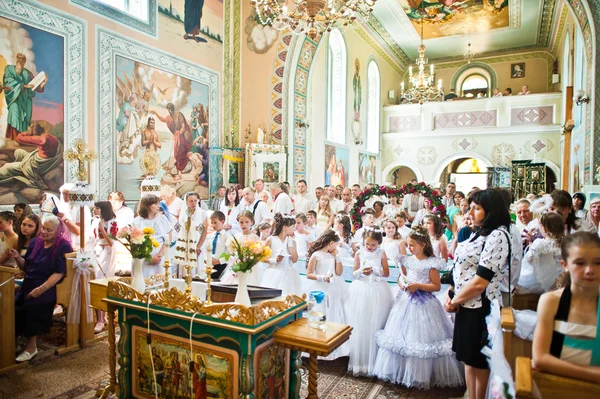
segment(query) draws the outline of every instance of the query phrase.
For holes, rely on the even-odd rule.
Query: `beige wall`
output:
[[[354,184],[359,182],[359,152],[366,152],[367,86],[367,71],[368,63],[372,58],[377,63],[381,77],[381,106],[389,103],[387,96],[389,90],[394,90],[398,84],[400,77],[394,69],[374,51],[372,47],[351,29],[343,32],[347,53],[346,120],[346,144],[339,145],[350,149],[350,156],[349,183]],[[310,70],[308,95],[309,103],[309,113],[310,131],[307,146],[307,162],[309,166],[307,176],[310,186],[314,187],[324,184],[324,165],[325,161],[324,146],[324,139],[326,135],[327,89],[327,37],[322,40],[317,50]],[[360,62],[360,72],[362,88],[361,123],[365,144],[359,146],[355,145],[351,127],[353,115],[353,79],[356,57]],[[377,165],[376,182],[381,184],[381,161],[378,157]],[[380,131],[383,129],[383,115],[381,115]]]
[[[543,59],[538,58],[532,59],[522,59],[516,58],[510,61],[502,62],[495,62],[496,58],[488,59],[482,58],[475,61],[486,63],[494,70],[497,76],[497,86],[502,91],[508,87],[512,89],[514,93],[518,92],[523,85],[528,85],[531,92],[536,93],[541,93],[548,92],[548,63]],[[458,67],[446,68],[444,64],[436,64],[436,79],[442,79],[445,92],[449,91],[451,82],[455,74],[462,65]],[[525,62],[525,78],[511,78],[511,64],[521,63]]]

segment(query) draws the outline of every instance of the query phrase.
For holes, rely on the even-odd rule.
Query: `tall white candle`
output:
[[[206,267],[212,267],[212,246],[210,245],[206,245]]]

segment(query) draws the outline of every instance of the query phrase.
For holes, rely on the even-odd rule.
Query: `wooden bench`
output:
[[[513,309],[505,307],[501,311],[501,326],[503,331],[504,353],[506,359],[515,374],[515,362],[517,358],[522,356],[531,358],[532,354],[532,342],[521,338],[515,334],[516,326],[515,318]]]
[[[11,371],[23,366],[15,362],[15,347],[16,343],[15,336],[15,289],[14,276],[22,271],[17,268],[0,266],[0,284],[3,284],[0,288],[0,374]]]
[[[94,339],[94,320],[88,320],[82,327],[79,323],[73,324],[66,322],[66,328],[67,330],[65,347],[57,349],[57,355],[68,351],[75,350],[85,345],[85,342]],[[56,285],[57,297],[57,304],[63,306],[65,318],[67,317],[71,298],[74,275],[73,264],[76,257],[76,252],[65,254],[66,262],[66,273],[64,278],[60,283]],[[93,271],[90,280],[95,278]]]
[[[537,307],[539,299],[542,294],[514,294],[512,300],[512,308],[518,310],[530,310],[537,311]]]
[[[531,369],[531,358],[527,357],[518,357],[516,360],[516,382],[515,386],[518,399],[579,399],[600,398],[600,384],[596,384],[564,377],[554,375]]]

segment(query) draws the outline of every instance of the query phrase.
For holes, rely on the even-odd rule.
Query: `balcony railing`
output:
[[[546,93],[519,96],[515,95],[506,97],[471,99],[426,103],[422,105],[416,104],[406,104],[387,106],[383,108],[383,134],[423,134],[423,132],[434,132],[438,134],[452,134],[468,129],[474,133],[498,133],[505,131],[555,130],[561,123],[562,107],[562,93]]]

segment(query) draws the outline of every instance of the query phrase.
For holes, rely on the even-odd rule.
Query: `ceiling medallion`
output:
[[[422,104],[426,102],[442,100],[444,94],[442,86],[442,80],[439,78],[437,87],[434,86],[434,64],[429,64],[429,72],[426,71],[425,66],[428,65],[428,60],[425,56],[426,47],[423,43],[423,35],[424,13],[421,11],[421,43],[418,49],[419,56],[416,60],[417,72],[413,74],[413,67],[409,65],[409,80],[413,87],[405,90],[404,82],[402,80],[400,93],[401,99],[406,102]],[[423,2],[420,6],[423,7]]]
[[[260,21],[264,25],[270,25],[276,29],[281,30],[289,29],[295,34],[305,34],[312,40],[326,32],[331,31],[334,26],[347,26],[353,23],[357,17],[368,18],[373,10],[376,0],[251,0]]]

